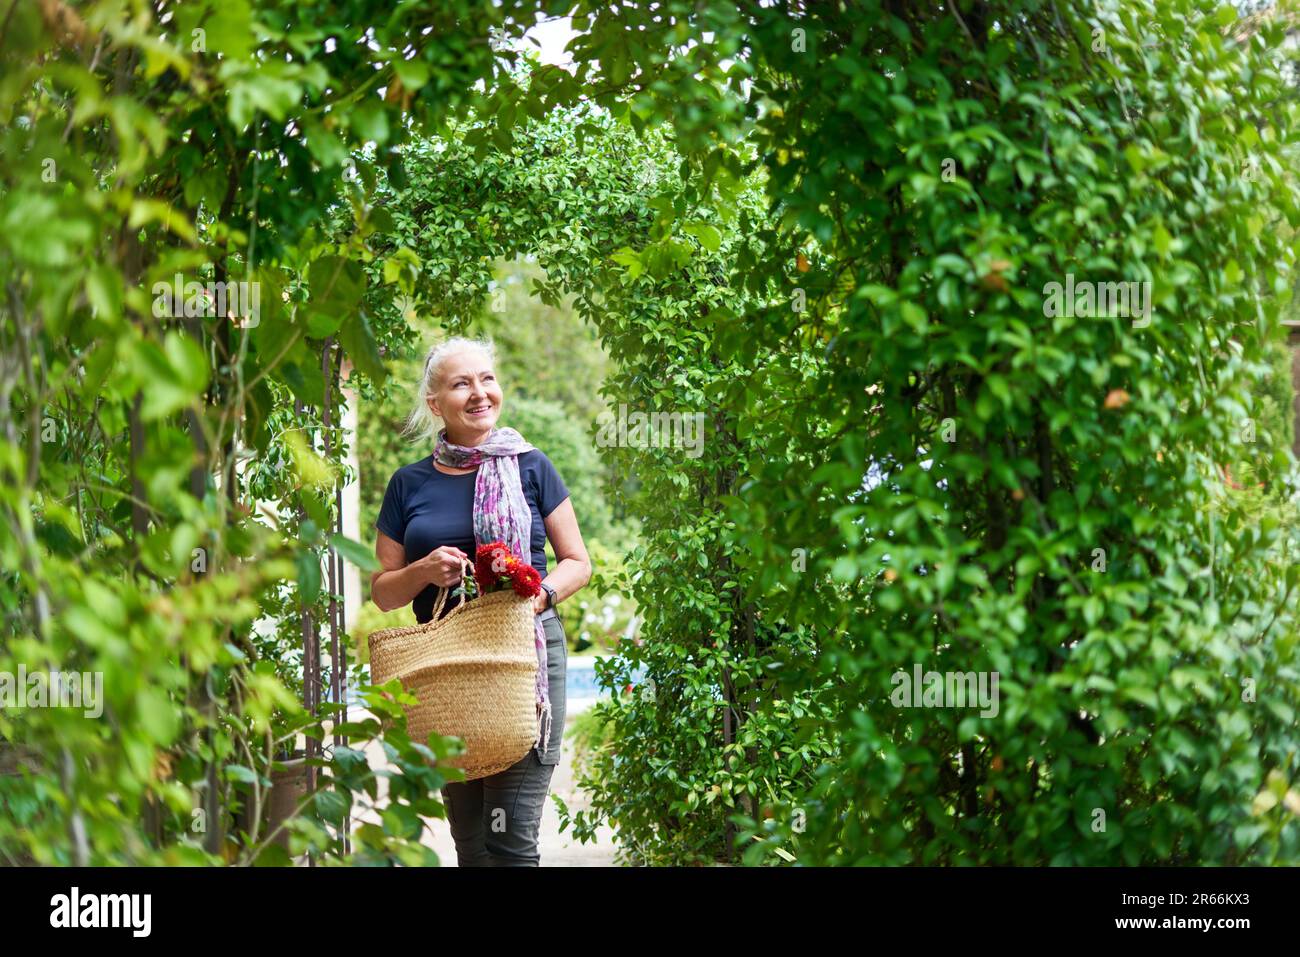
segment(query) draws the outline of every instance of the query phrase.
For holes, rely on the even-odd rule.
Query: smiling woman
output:
[[[385,611],[411,602],[418,622],[430,622],[439,588],[453,588],[460,583],[465,561],[472,561],[479,544],[501,540],[538,570],[544,588],[535,601],[538,658],[537,697],[539,724],[538,745],[509,769],[487,777],[448,785],[443,791],[460,866],[537,866],[537,832],[550,778],[559,757],[564,720],[566,640],[555,605],[588,584],[592,569],[565,483],[548,457],[511,428],[496,428],[504,395],[496,376],[492,342],[454,337],[432,348],[426,357],[417,403],[408,421],[408,433],[435,440],[434,453],[398,469],[390,478],[378,519],[376,553],[382,569],[372,576],[372,599]],[[505,812],[510,820],[509,827],[488,826],[487,816]],[[558,562],[548,575],[545,544],[549,537]],[[459,596],[446,602],[441,618],[464,599]],[[445,424],[435,435],[436,419]]]

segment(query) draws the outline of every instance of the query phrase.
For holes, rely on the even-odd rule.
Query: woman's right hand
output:
[[[453,546],[442,546],[430,552],[422,561],[428,568],[429,579],[432,584],[445,588],[454,588],[461,582],[464,564],[468,558],[463,551]]]

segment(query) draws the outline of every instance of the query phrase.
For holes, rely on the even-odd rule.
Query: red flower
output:
[[[496,575],[492,570],[492,563],[496,556],[504,552],[508,555],[508,550],[503,542],[493,542],[478,546],[475,561],[475,576],[479,583],[481,588],[485,590],[496,583]]]
[[[510,554],[508,546],[503,542],[492,542],[477,546],[477,557],[486,557],[490,558],[500,553]]]
[[[513,554],[504,542],[492,542],[478,546],[475,561],[475,576],[483,593],[496,589],[508,583],[520,597],[534,597],[540,592],[540,573]],[[499,558],[504,560],[505,574],[498,573],[493,570],[493,563]]]
[[[537,570],[530,565],[525,565],[518,562],[508,570],[515,593],[522,597],[534,597],[541,591],[540,584],[541,578]]]

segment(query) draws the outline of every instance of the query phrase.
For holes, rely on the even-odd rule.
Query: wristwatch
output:
[[[554,588],[545,583],[541,583],[541,588],[547,592],[548,597],[546,607],[549,609],[554,609],[557,601],[557,594]]]

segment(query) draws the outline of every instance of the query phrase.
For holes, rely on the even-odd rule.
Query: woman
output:
[[[565,715],[566,637],[553,606],[588,584],[591,565],[565,484],[546,455],[528,444],[514,429],[494,427],[502,409],[503,393],[494,371],[494,350],[490,341],[454,337],[432,348],[426,358],[417,402],[407,429],[436,440],[433,454],[396,470],[389,482],[378,520],[376,554],[382,568],[372,576],[371,598],[385,611],[411,602],[418,622],[429,622],[439,587],[453,588],[461,582],[463,560],[474,560],[477,544],[497,540],[519,543],[514,547],[542,576],[543,591],[533,600],[539,623],[538,651],[547,666],[538,672],[538,703],[542,729],[537,746],[508,770],[474,781],[449,783],[442,791],[460,866],[537,866],[540,817],[560,750]],[[544,542],[549,538],[558,561],[548,573]],[[460,602],[460,596],[447,600],[443,616]],[[434,435],[435,416],[446,426]]]

